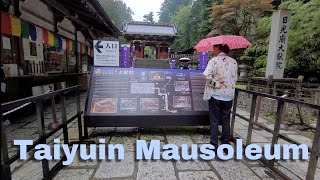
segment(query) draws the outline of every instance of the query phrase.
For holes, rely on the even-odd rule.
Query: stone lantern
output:
[[[239,78],[245,78],[247,76],[247,72],[249,67],[249,65],[245,64],[241,63],[243,64],[240,64],[238,68],[240,73]]]

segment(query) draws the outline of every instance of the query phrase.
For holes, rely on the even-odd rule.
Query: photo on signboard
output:
[[[159,99],[157,98],[141,98],[140,101],[140,109],[143,110],[158,110],[159,108]]]
[[[175,81],[174,83],[175,91],[179,91],[177,92],[184,91],[190,91],[189,85],[189,81]]]
[[[150,71],[149,74],[149,80],[156,81],[161,81],[165,80],[165,72],[155,71]]]
[[[191,97],[189,96],[173,96],[173,106],[176,108],[190,108],[191,106]]]
[[[100,69],[96,69],[95,72],[96,75],[101,75],[102,74],[102,70]]]
[[[116,113],[117,111],[117,98],[98,98],[94,97],[92,101],[92,105],[91,112],[94,113]]]

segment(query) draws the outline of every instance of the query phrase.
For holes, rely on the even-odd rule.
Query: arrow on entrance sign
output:
[[[100,45],[101,41],[97,41],[97,42],[94,47],[95,47],[95,48],[99,53],[103,53],[100,51],[100,48],[104,48],[102,47],[104,46]]]

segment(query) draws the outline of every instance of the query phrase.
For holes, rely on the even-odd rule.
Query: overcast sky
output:
[[[150,13],[150,11],[152,11],[154,15],[154,20],[157,22],[159,18],[157,12],[161,11],[160,10],[161,4],[164,0],[124,0],[122,1],[126,3],[126,5],[130,7],[134,13],[133,18],[133,20],[138,21],[143,21],[143,16],[146,14]]]

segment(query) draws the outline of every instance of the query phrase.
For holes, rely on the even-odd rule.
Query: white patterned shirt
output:
[[[212,97],[215,99],[225,101],[231,101],[234,97],[235,89],[235,85],[237,81],[237,76],[238,66],[236,60],[228,56],[224,53],[220,53],[219,55],[210,59],[206,68],[203,74],[207,80],[211,80],[213,79],[220,82],[223,81],[220,88],[212,88],[214,87],[208,85],[209,81],[206,82],[206,83],[203,100],[208,100]]]

